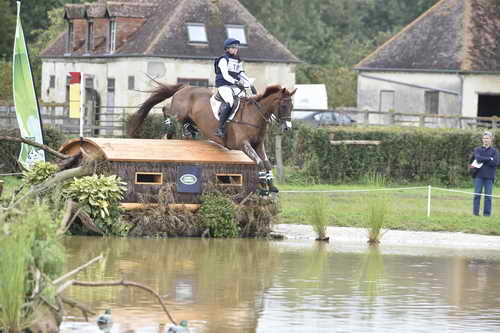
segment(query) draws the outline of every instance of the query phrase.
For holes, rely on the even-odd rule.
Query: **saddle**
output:
[[[212,109],[212,111],[216,119],[219,120],[220,108],[221,104],[225,102],[220,95],[218,91],[210,98],[210,102]],[[231,110],[230,115],[228,119],[228,121],[233,119],[236,113],[240,107],[241,105],[241,98],[233,95],[234,99],[233,106]]]

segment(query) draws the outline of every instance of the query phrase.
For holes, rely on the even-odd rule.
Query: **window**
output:
[[[180,83],[192,86],[208,87],[209,82],[208,79],[196,79],[182,78],[178,78],[177,82]]]
[[[150,172],[137,172],[135,175],[135,184],[139,184],[160,185],[163,184],[163,175],[162,173]]]
[[[114,104],[115,98],[115,79],[113,78],[108,78],[107,83],[107,106],[109,107],[113,107],[115,103]]]
[[[395,110],[395,99],[394,95],[395,95],[394,91],[388,90],[381,90],[380,93],[380,101],[379,110],[382,111],[386,111]]]
[[[424,95],[425,101],[425,113],[432,114],[438,114],[439,110],[439,91],[425,91],[425,97]]]
[[[90,53],[93,49],[93,43],[94,29],[94,25],[92,21],[89,21],[87,24],[87,29],[86,48],[86,53]]]
[[[71,54],[73,46],[74,34],[74,26],[72,22],[68,22],[68,32],[66,42],[66,54]]]
[[[198,43],[208,43],[207,35],[206,33],[205,26],[204,24],[194,23],[188,23],[187,26],[189,41],[189,42]]]
[[[247,41],[245,31],[245,27],[241,25],[226,25],[226,33],[228,38],[234,38],[238,40],[239,40],[242,45],[247,45]]]
[[[128,76],[128,90],[134,90],[135,88],[135,77],[133,76]]]
[[[114,20],[110,20],[109,22],[108,41],[108,51],[109,53],[113,53],[115,51],[116,47],[116,21]]]
[[[230,186],[242,186],[243,184],[243,176],[240,174],[216,174],[216,178],[217,182],[219,185]]]
[[[49,88],[55,88],[55,77],[56,79],[55,75],[50,75],[49,84]]]
[[[115,79],[113,78],[108,78],[107,83],[107,91],[110,92],[114,92],[115,90]]]

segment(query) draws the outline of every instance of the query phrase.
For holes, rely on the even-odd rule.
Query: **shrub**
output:
[[[64,262],[64,248],[56,233],[59,227],[60,218],[53,219],[50,209],[45,203],[31,202],[26,204],[19,210],[11,211],[0,216],[0,268],[0,331],[3,329],[9,332],[19,331],[30,325],[33,319],[37,317],[38,302],[29,299],[35,286],[34,275],[30,272],[36,267],[42,274],[42,280],[46,276],[52,279],[60,275]],[[53,288],[47,287],[41,293],[45,300],[53,303],[54,292]],[[45,288],[43,280],[39,286]]]
[[[217,192],[210,192],[202,196],[202,204],[198,213],[200,217],[202,224],[209,229],[212,236],[218,238],[226,238],[237,237],[239,234],[239,227],[236,218],[237,209],[232,200]]]
[[[79,203],[83,208],[93,219],[95,224],[106,234],[123,235],[127,234],[127,225],[119,222],[120,212],[119,204],[126,191],[125,183],[118,177],[114,175],[108,176],[99,175],[94,175],[74,179],[64,191],[65,195],[70,198]]]
[[[55,164],[50,163],[46,162],[36,162],[32,167],[32,169],[27,171],[23,172],[24,180],[25,183],[30,186],[36,185],[41,183],[51,176],[57,172],[58,168]]]

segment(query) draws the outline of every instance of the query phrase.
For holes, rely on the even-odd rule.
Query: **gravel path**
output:
[[[389,230],[383,236],[381,240],[381,245],[424,246],[465,249],[477,249],[500,250],[500,236],[489,236],[472,234],[449,232],[421,232],[409,231]],[[360,228],[334,227],[327,227],[327,234],[332,242],[342,242],[366,244],[367,240],[367,230]],[[285,239],[306,240],[316,239],[316,235],[310,225],[284,224],[278,224],[273,228],[276,233],[284,235]]]

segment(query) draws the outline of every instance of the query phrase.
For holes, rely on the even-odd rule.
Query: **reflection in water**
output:
[[[103,252],[107,259],[78,274],[78,280],[131,280],[148,285],[163,295],[167,306],[176,320],[188,319],[190,332],[234,332],[238,333],[263,332],[436,332],[498,332],[500,328],[500,303],[499,254],[477,253],[472,256],[450,250],[394,248],[357,248],[320,242],[270,242],[258,240],[136,239],[68,237],[65,242],[70,254],[68,271]],[[150,295],[139,289],[119,287],[86,288],[73,286],[67,290],[66,295],[86,304],[99,313],[108,308],[112,309],[114,322],[111,332],[163,332],[170,323],[158,304]],[[89,323],[82,322],[80,312],[70,312],[63,325],[63,332],[100,332],[93,317]]]
[[[363,259],[363,263],[361,269],[360,284],[360,288],[364,289],[364,293],[365,293],[369,300],[369,304],[374,304],[375,296],[383,295],[384,277],[384,267],[383,258],[380,252],[380,248],[377,246],[371,246],[367,248],[367,251]]]

